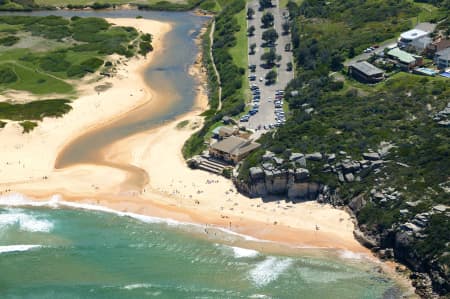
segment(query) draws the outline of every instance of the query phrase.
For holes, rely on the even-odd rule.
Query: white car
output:
[[[261,76],[259,79],[260,82],[263,82],[264,80],[263,76],[262,78]]]

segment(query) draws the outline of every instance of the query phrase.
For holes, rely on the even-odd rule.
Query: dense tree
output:
[[[254,9],[250,7],[249,7],[247,11],[247,18],[249,19],[253,19],[253,17],[255,13]]]
[[[292,62],[288,62],[287,65],[287,71],[292,71],[293,67],[293,66]]]
[[[255,54],[255,52],[256,44],[254,43],[253,42],[250,46],[250,50],[249,54],[251,55]]]
[[[289,22],[285,21],[287,22],[283,22],[282,24],[283,34],[285,35],[289,34],[290,28]]]
[[[265,52],[265,53],[261,55],[261,61],[262,59],[265,63],[266,67],[273,67],[277,58],[276,52],[273,48],[269,50],[271,51]]]
[[[274,44],[278,38],[279,36],[275,29],[271,28],[263,32],[262,37],[263,40],[268,44]]]
[[[259,0],[259,7],[260,5],[259,9],[261,10],[265,10],[264,9],[273,7],[272,1],[270,0]]]
[[[253,36],[254,34],[255,28],[256,27],[252,25],[248,28],[247,32],[248,36]]]
[[[262,17],[261,18],[262,27],[265,28],[273,27],[274,23],[274,15],[272,13],[268,12],[269,13],[264,13]]]
[[[272,70],[268,72],[265,77],[266,81],[267,85],[275,83],[277,78],[277,72],[274,70]]]
[[[348,51],[348,58],[352,58],[355,57],[356,54],[355,51],[354,47],[350,47]]]

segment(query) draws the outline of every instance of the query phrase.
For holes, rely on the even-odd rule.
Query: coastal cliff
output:
[[[353,214],[356,228],[353,235],[361,244],[370,249],[383,260],[395,260],[407,266],[416,291],[423,298],[437,298],[437,294],[447,294],[450,288],[449,270],[444,261],[448,257],[445,253],[440,256],[424,256],[419,251],[425,240],[433,237],[435,230],[431,230],[432,224],[448,217],[447,207],[443,205],[432,206],[427,212],[410,215],[421,202],[410,202],[403,192],[392,187],[385,187],[369,178],[380,174],[391,164],[399,166],[397,162],[387,159],[391,145],[385,143],[376,151],[370,151],[362,154],[362,159],[354,159],[345,152],[334,154],[323,154],[318,152],[309,154],[295,153],[288,150],[279,155],[267,150],[257,165],[249,168],[246,177],[237,176],[232,179],[240,192],[252,197],[272,198],[278,196],[293,202],[312,200],[343,208]],[[370,181],[372,188],[367,192],[362,192],[348,199],[344,196],[346,188],[362,181]],[[337,183],[331,186],[319,179],[318,172],[332,176]],[[389,206],[404,203],[405,208],[401,209],[390,219]],[[372,224],[371,217],[378,218],[380,223],[387,222],[384,218],[389,218],[391,222],[383,224]],[[404,272],[408,270],[398,267],[397,271]]]

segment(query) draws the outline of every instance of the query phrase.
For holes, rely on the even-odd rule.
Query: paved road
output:
[[[396,44],[395,40],[388,40],[390,41],[386,41],[380,44],[378,48],[373,51],[369,53],[362,53],[358,55],[353,58],[346,61],[344,63],[345,66],[348,66],[359,61],[365,61],[369,59],[372,55],[378,55],[384,51],[387,48]]]
[[[292,80],[294,75],[294,71],[287,71],[286,66],[288,62],[292,62],[292,52],[285,52],[285,45],[291,42],[290,35],[282,35],[282,25],[284,21],[283,12],[287,13],[287,10],[281,9],[277,0],[273,1],[275,7],[265,10],[274,14],[274,27],[280,35],[276,45],[276,53],[282,56],[282,60],[279,62],[277,82],[272,85],[265,85],[265,79],[262,83],[259,78],[264,78],[270,70],[260,67],[263,63],[260,58],[264,52],[262,36],[262,33],[267,29],[261,28],[261,19],[263,12],[258,10],[259,4],[259,0],[252,0],[247,7],[252,7],[255,11],[254,19],[248,20],[248,28],[252,25],[256,28],[254,36],[249,37],[249,46],[255,42],[257,46],[255,55],[249,55],[249,64],[253,64],[257,66],[255,72],[249,74],[255,74],[257,79],[249,83],[255,83],[260,87],[261,93],[259,112],[251,117],[249,121],[241,123],[251,129],[255,129],[262,128],[271,124],[275,124],[274,104],[273,101],[275,98],[275,91],[279,89],[283,91],[288,82]]]

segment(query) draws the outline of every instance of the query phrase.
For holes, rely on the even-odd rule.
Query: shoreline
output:
[[[290,246],[346,250],[367,256],[373,262],[378,262],[371,252],[356,241],[353,236],[354,226],[350,216],[345,212],[326,205],[310,202],[295,204],[276,202],[263,203],[261,199],[250,199],[238,194],[230,180],[198,170],[192,170],[187,167],[181,154],[181,148],[185,141],[193,132],[201,127],[203,118],[198,115],[206,109],[208,103],[201,77],[203,72],[201,63],[193,68],[192,75],[197,77],[200,89],[193,110],[171,121],[145,132],[138,133],[112,143],[102,150],[102,157],[117,164],[135,167],[147,173],[149,179],[139,191],[129,172],[110,165],[78,164],[56,170],[47,162],[44,168],[41,162],[34,169],[32,180],[22,171],[17,172],[10,183],[2,183],[11,180],[9,171],[15,168],[20,169],[21,162],[0,172],[0,190],[9,189],[33,198],[45,200],[51,195],[60,194],[68,201],[107,207],[119,212],[128,212],[144,215],[195,223],[201,225],[214,225],[241,234]],[[100,122],[96,121],[78,130],[78,135],[67,136],[64,125],[58,124],[58,120],[52,120],[50,129],[58,129],[66,139],[47,158],[52,161],[70,144],[82,136],[105,126],[146,104],[152,102],[153,106],[158,104],[155,91],[144,82],[143,71],[152,60],[154,52],[151,57],[145,61],[136,61],[134,66],[128,66],[124,75],[134,73],[135,77],[130,81],[144,90],[142,98]],[[123,26],[131,26],[148,21],[141,19],[106,19],[110,22]],[[187,128],[177,129],[175,124],[184,120],[190,121]],[[17,150],[8,157],[20,158],[24,154]],[[30,145],[36,145],[45,151],[46,145],[36,141]],[[17,140],[42,137],[21,135]],[[163,47],[161,39],[159,45],[155,45],[155,51],[161,51]],[[171,29],[166,27],[166,32],[159,34],[159,40]],[[123,95],[129,94],[129,86],[125,86]],[[55,138],[47,131],[47,138]],[[110,90],[115,92],[117,83]],[[38,150],[34,147],[30,154]],[[85,103],[90,107],[94,103]]]

